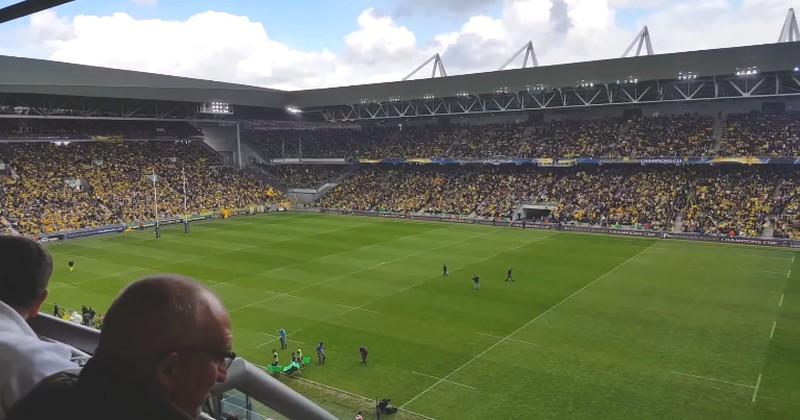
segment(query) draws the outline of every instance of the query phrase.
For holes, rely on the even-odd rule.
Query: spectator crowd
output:
[[[726,131],[722,139],[719,152],[719,156],[800,156],[800,114],[796,113],[781,114],[777,115],[754,113],[748,114],[735,114],[728,117]]]
[[[713,123],[713,118],[691,114],[666,116],[594,119],[572,119],[517,123],[502,123],[477,125],[457,124],[385,126],[355,128],[340,128],[295,130],[287,129],[246,132],[244,137],[267,159],[282,158],[322,158],[403,159],[426,158],[481,159],[501,157],[512,158],[573,158],[580,157],[613,158],[631,157],[638,158],[658,157],[711,156],[715,145]]]
[[[376,166],[364,168],[340,184],[319,202],[321,207],[340,210],[383,211],[508,219],[515,218],[521,204],[545,205],[549,210],[545,221],[565,223],[582,223],[601,226],[628,225],[651,229],[744,236],[760,236],[767,227],[774,226],[777,237],[796,237],[799,232],[797,218],[800,195],[800,174],[787,167],[742,168],[633,167],[629,166],[554,168],[491,166],[480,165],[445,167],[424,165],[420,166]]]
[[[155,203],[153,179],[155,174],[159,217],[171,217],[259,205],[276,198],[266,196],[270,189],[251,175],[223,166],[217,154],[200,141],[131,141],[127,142],[72,142],[66,145],[57,145],[50,142],[0,143],[0,161],[11,168],[0,173],[0,225],[24,234],[37,234],[96,227],[110,224],[148,221],[155,219]]]
[[[336,179],[344,174],[350,167],[341,165],[316,165],[312,164],[306,165],[298,165],[290,164],[288,165],[265,165],[264,169],[269,173],[277,178],[289,188],[310,188],[315,189],[325,183]]]

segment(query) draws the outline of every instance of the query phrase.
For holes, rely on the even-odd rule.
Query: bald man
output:
[[[49,378],[13,409],[7,420],[51,418],[85,420],[114,418],[135,420],[148,419],[183,420],[196,418],[212,386],[226,379],[227,369],[236,355],[231,352],[232,340],[229,316],[219,299],[210,291],[191,279],[177,276],[159,276],[140,280],[127,287],[108,310],[95,354],[77,378],[61,373]]]

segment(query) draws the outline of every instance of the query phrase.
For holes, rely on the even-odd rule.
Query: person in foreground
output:
[[[78,365],[71,361],[72,350],[63,344],[46,342],[39,339],[26,321],[38,315],[40,308],[47,296],[47,288],[52,270],[52,260],[48,253],[36,242],[22,237],[0,236],[0,420],[4,419],[13,404],[30,392],[39,381],[48,376],[64,370],[78,369]]]
[[[61,373],[47,378],[13,409],[7,420],[58,418],[64,420],[123,419],[147,419],[181,420],[197,418],[213,384],[226,380],[227,370],[235,356],[231,351],[232,339],[229,315],[217,297],[207,289],[191,279],[177,276],[156,276],[137,281],[126,288],[108,310],[95,354],[78,376]]]

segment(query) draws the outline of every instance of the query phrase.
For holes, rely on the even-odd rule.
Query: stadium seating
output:
[[[0,144],[0,162],[9,163],[17,175],[0,175],[0,220],[7,220],[7,227],[26,234],[47,233],[96,227],[115,223],[154,220],[155,214],[152,179],[147,177],[156,173],[160,217],[174,217],[184,214],[183,178],[186,178],[186,213],[200,213],[226,208],[240,208],[267,202],[266,187],[254,178],[230,168],[222,167],[218,156],[201,142],[179,141],[113,143],[107,142],[76,142],[61,146],[46,142]]]
[[[276,177],[287,186],[290,188],[315,188],[344,174],[350,167],[342,165],[263,165],[264,169],[269,173]]]
[[[684,231],[702,233],[759,236],[773,219],[777,221],[781,234],[786,236],[797,233],[795,218],[798,206],[798,175],[787,168],[695,168],[675,167],[661,168],[620,166],[605,168],[556,168],[472,166],[446,167],[431,166],[385,167],[378,166],[364,169],[341,184],[320,201],[323,208],[369,211],[418,212],[451,215],[468,215],[492,218],[511,218],[519,203],[546,203],[554,206],[547,220],[565,223],[575,222],[604,226],[620,224],[656,229],[670,230],[676,227],[676,221],[681,220]],[[771,205],[781,180],[785,192],[780,195],[785,204],[781,206]]]
[[[733,114],[728,117],[727,129],[721,143],[719,154],[723,156],[800,156],[800,114],[794,113],[775,115],[752,113],[750,114]]]
[[[713,118],[688,114],[681,115],[624,119],[619,118],[558,120],[542,122],[472,125],[449,125],[386,127],[366,127],[362,129],[332,129],[252,131],[245,133],[245,139],[255,146],[266,158],[326,158],[335,157],[344,158],[355,157],[371,159],[402,158],[443,158],[476,159],[500,157],[564,157],[649,157],[710,156],[714,145],[713,134]]]
[[[680,167],[658,168],[636,166],[555,168],[487,166],[474,164],[454,166],[366,166],[357,170],[317,204],[335,209],[411,212],[507,219],[525,202],[550,203],[549,221],[607,226],[620,224],[699,233],[800,238],[798,175],[779,167],[762,168]],[[184,213],[183,179],[186,178],[186,213],[204,213],[226,208],[241,208],[278,199],[264,195],[268,187],[250,174],[222,166],[219,156],[201,142],[191,140],[200,133],[188,124],[176,122],[143,123],[0,120],[0,138],[22,140],[28,143],[0,143],[0,161],[11,165],[0,173],[0,231],[32,234],[81,229],[117,223],[133,223],[155,219],[152,174],[156,173],[160,217],[176,217]],[[294,157],[389,159],[442,158],[473,160],[502,158],[579,157],[618,158],[656,158],[728,156],[800,156],[800,114],[771,115],[755,113],[730,115],[724,120],[691,114],[595,119],[570,119],[475,125],[463,124],[367,126],[360,128],[246,131],[243,137],[266,158]],[[316,188],[327,181],[341,178],[352,166],[336,165],[263,165],[266,171],[290,188]],[[121,142],[120,138],[152,140]]]

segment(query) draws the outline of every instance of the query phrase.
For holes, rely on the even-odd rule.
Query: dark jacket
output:
[[[13,407],[6,420],[37,420],[48,419],[71,420],[105,420],[109,419],[122,420],[187,420],[191,419],[155,393],[151,388],[126,377],[119,372],[119,364],[106,363],[92,358],[78,375],[64,372],[53,375],[45,379]]]

